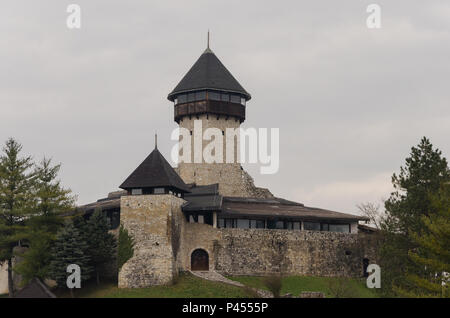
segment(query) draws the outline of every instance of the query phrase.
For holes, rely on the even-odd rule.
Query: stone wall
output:
[[[369,258],[370,262],[375,261],[374,244],[369,240],[373,238],[360,235],[332,232],[253,229],[215,229],[208,225],[187,223],[184,238],[184,269],[190,269],[190,254],[197,248],[205,249],[210,257],[210,268],[224,274],[235,275],[267,275],[273,273],[279,273],[301,275],[334,276],[362,276],[362,258]]]
[[[172,219],[176,220],[177,216],[181,215],[181,205],[186,201],[173,195],[143,195],[141,196],[123,196],[121,199],[121,222],[135,241],[134,256],[123,265],[119,273],[119,288],[138,288],[170,283],[177,272],[177,258],[173,249],[174,244],[173,239]]]
[[[180,162],[176,171],[186,183],[195,183],[198,185],[206,185],[219,183],[219,193],[225,196],[267,198],[274,197],[268,189],[256,187],[252,178],[242,167],[235,154],[233,163],[194,163],[194,132],[191,138],[191,159],[190,163]],[[231,128],[235,129],[240,127],[240,122],[233,118],[229,118],[213,116],[201,115],[198,119],[202,121],[202,130],[209,128],[217,128],[225,132],[227,128]],[[190,119],[186,117],[180,121],[180,127],[188,129],[190,131],[194,131],[194,122],[197,118],[194,117]],[[226,151],[226,138],[224,138],[223,147],[223,155],[225,161]],[[238,154],[237,139],[235,137],[234,146],[234,153]],[[212,141],[202,140],[203,150]]]

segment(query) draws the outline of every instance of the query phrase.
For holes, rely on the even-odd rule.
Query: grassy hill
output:
[[[131,289],[119,289],[116,283],[102,283],[99,287],[95,284],[90,284],[76,291],[75,297],[90,298],[177,298],[243,298],[252,296],[245,289],[221,283],[207,281],[193,276],[189,274],[185,274],[180,276],[178,280],[175,284],[164,286],[156,286],[147,288]],[[70,294],[66,291],[62,293],[56,291],[57,297],[70,297]]]
[[[361,279],[347,278],[313,277],[307,276],[289,276],[282,279],[282,286],[281,295],[289,293],[296,297],[302,292],[307,291],[320,292],[324,293],[326,297],[338,297],[361,298],[370,298],[379,297],[375,290],[366,288],[365,280]],[[267,289],[264,285],[262,277],[246,276],[239,277],[228,277],[228,278],[242,283],[247,286],[262,289]]]
[[[75,291],[75,296],[82,298],[190,298],[252,298],[255,294],[247,289],[216,282],[207,281],[188,274],[182,274],[174,284],[165,286],[156,286],[147,288],[133,289],[119,289],[116,282],[103,282],[98,286],[94,283],[84,284],[83,288]],[[377,297],[377,293],[373,290],[367,289],[363,280],[355,279],[345,279],[318,277],[292,276],[283,278],[282,294],[290,293],[296,297],[303,291],[312,291],[325,293],[326,297],[334,297],[337,290],[341,297],[362,297],[366,298]],[[227,277],[233,280],[238,281],[247,286],[260,289],[267,289],[264,285],[262,277],[239,276],[241,277]],[[71,297],[67,290],[61,291],[55,290],[56,297]],[[0,295],[0,297],[7,297],[7,295]]]

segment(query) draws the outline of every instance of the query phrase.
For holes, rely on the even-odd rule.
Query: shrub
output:
[[[280,275],[273,275],[265,277],[264,277],[262,283],[263,281],[264,286],[268,288],[271,293],[273,294],[274,298],[279,298],[280,296],[282,285],[282,276]]]

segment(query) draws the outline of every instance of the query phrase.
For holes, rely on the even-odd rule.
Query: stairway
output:
[[[242,288],[246,286],[239,282],[231,280],[225,277],[219,273],[215,271],[189,271],[191,274],[195,276],[206,280],[223,283],[231,285]],[[262,298],[273,298],[272,294],[268,291],[253,288],[249,288],[254,291]]]

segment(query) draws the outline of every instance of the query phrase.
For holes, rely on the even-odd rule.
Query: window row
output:
[[[301,230],[302,226],[301,221],[272,220],[265,220],[243,219],[229,219],[219,218],[217,226],[220,228],[237,228],[246,229],[250,228],[271,229],[278,229]],[[314,222],[303,222],[303,230],[320,231],[340,232],[345,233],[350,233],[350,224],[337,224]]]
[[[222,101],[234,103],[241,104],[245,106],[246,102],[245,98],[244,98],[237,94],[223,93],[215,91],[199,91],[185,94],[181,94],[176,97],[174,101],[175,105],[180,104],[204,100],[209,100]]]

